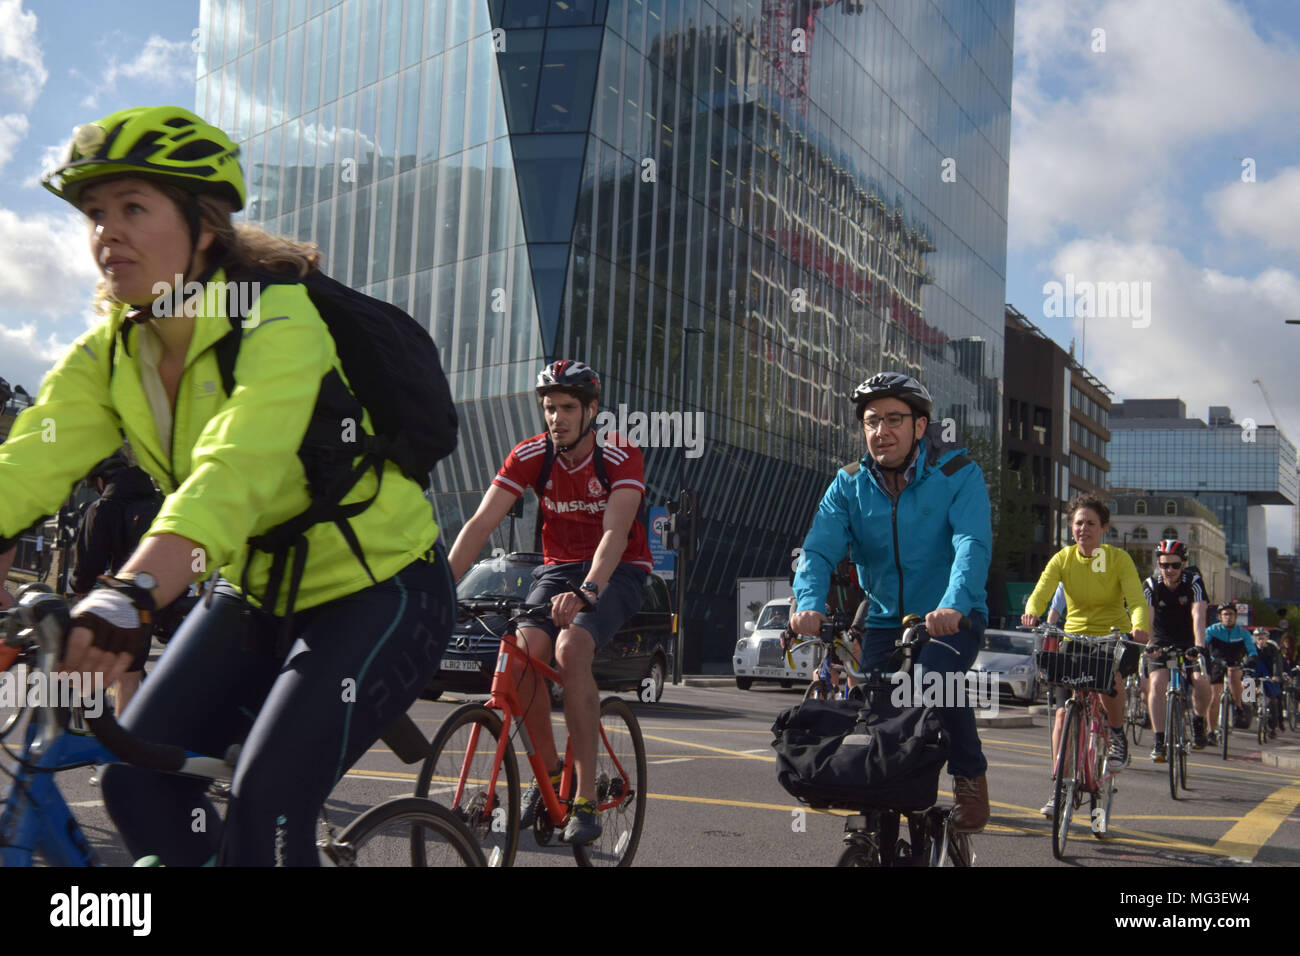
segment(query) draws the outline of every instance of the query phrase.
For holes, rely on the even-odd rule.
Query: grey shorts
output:
[[[573,624],[586,630],[594,637],[596,649],[611,643],[617,631],[643,606],[647,591],[647,572],[634,565],[621,563],[601,592],[595,611],[582,611],[575,617]],[[590,570],[591,562],[540,565],[533,572],[533,584],[526,601],[533,604],[549,601],[553,596],[567,591],[570,585],[580,588]],[[552,621],[533,625],[546,632],[554,640],[560,631]]]

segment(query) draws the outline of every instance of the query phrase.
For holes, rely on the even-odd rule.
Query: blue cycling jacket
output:
[[[1206,632],[1207,641],[1216,640],[1225,643],[1244,643],[1247,655],[1252,656],[1257,655],[1257,649],[1251,633],[1248,629],[1234,624],[1233,629],[1228,629],[1221,623],[1216,623],[1207,627]]]
[[[925,614],[939,608],[952,608],[967,614],[977,610],[987,617],[986,584],[991,557],[992,537],[989,496],[980,467],[964,455],[965,449],[940,450],[936,434],[928,433],[919,444],[915,474],[896,501],[882,488],[866,457],[840,470],[825,494],[805,541],[793,585],[797,611],[813,610],[824,613],[832,572],[850,548],[869,606],[868,627],[898,627],[904,614]]]

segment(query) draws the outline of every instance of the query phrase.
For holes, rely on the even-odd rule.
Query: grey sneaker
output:
[[[600,837],[603,830],[600,820],[600,814],[595,804],[580,797],[575,803],[568,822],[561,839],[564,843],[580,845],[590,844]]]
[[[542,806],[542,799],[541,790],[535,778],[529,788],[522,796],[519,826],[521,830],[531,829],[534,825],[538,809]],[[561,773],[555,773],[550,777],[550,782],[553,789],[558,790],[561,780]]]
[[[1110,744],[1107,756],[1115,771],[1119,770],[1128,765],[1129,759],[1126,736],[1122,728],[1110,728]]]
[[[1055,816],[1056,806],[1056,795],[1055,782],[1053,782],[1051,790],[1048,799],[1039,812],[1049,819],[1051,819]]]

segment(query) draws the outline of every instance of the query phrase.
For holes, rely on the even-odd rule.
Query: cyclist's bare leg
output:
[[[1208,676],[1198,672],[1192,674],[1191,679],[1193,694],[1193,709],[1195,714],[1204,719],[1209,720],[1210,703],[1211,693]]]
[[[1065,718],[1066,707],[1063,700],[1056,711],[1052,732],[1052,769],[1054,775],[1058,760]]]
[[[1116,673],[1114,677],[1114,684],[1115,694],[1111,696],[1101,695],[1104,709],[1111,729],[1123,728],[1125,697],[1124,680]]]
[[[533,668],[526,667],[517,689],[518,699],[525,709],[524,723],[535,749],[545,766],[554,770],[560,767],[561,762],[556,750],[551,723],[551,700],[545,682]],[[548,663],[551,658],[551,641],[549,635],[537,628],[519,627],[515,643],[523,647],[533,656]]]
[[[1242,694],[1243,690],[1242,679],[1242,671],[1240,667],[1230,667],[1228,670],[1228,677],[1233,697],[1234,702],[1238,707],[1242,707]]]
[[[565,686],[564,709],[570,749],[573,756],[578,784],[577,795],[591,801],[595,800],[596,747],[599,723],[599,695],[592,671],[595,642],[590,632],[578,626],[571,626],[560,633],[557,643],[557,665]]]
[[[116,703],[116,716],[120,718],[132,698],[141,686],[142,671],[128,671],[120,677],[115,687]]]
[[[1153,671],[1150,677],[1150,693],[1148,697],[1148,713],[1150,717],[1152,728],[1155,734],[1163,734],[1165,730],[1166,715],[1165,698],[1169,681],[1169,670],[1165,667],[1161,667],[1157,670]]]
[[[1214,732],[1218,731],[1219,712],[1220,710],[1219,705],[1223,690],[1223,684],[1212,684],[1208,718],[1210,730]]]

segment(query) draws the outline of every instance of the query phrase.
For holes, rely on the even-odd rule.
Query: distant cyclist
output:
[[[1214,661],[1212,668],[1212,697],[1209,715],[1212,730],[1216,730],[1225,674],[1228,681],[1234,705],[1234,721],[1239,727],[1244,721],[1242,706],[1242,675],[1241,666],[1246,658],[1256,656],[1256,646],[1251,633],[1245,628],[1237,625],[1237,610],[1233,603],[1224,603],[1218,610],[1219,622],[1207,628],[1206,635]]]
[[[1144,580],[1143,585],[1152,622],[1151,650],[1168,647],[1206,649],[1207,603],[1203,579],[1187,571],[1187,548],[1180,540],[1164,539],[1157,546],[1158,573]],[[1150,679],[1148,706],[1154,737],[1151,759],[1158,763],[1165,761],[1165,726],[1166,714],[1163,699],[1170,679],[1166,663],[1154,663]],[[1211,698],[1210,683],[1198,670],[1188,667],[1193,691],[1193,748],[1202,750],[1206,745],[1206,718]]]
[[[1022,624],[1036,626],[1059,582],[1064,584],[1069,606],[1065,630],[1075,635],[1106,636],[1115,628],[1132,632],[1135,641],[1146,643],[1149,617],[1141,582],[1131,558],[1123,549],[1101,543],[1109,526],[1110,511],[1098,497],[1082,494],[1071,501],[1069,511],[1075,544],[1062,549],[1050,559],[1027,603]],[[1109,756],[1118,770],[1129,761],[1123,726],[1123,682],[1117,673],[1113,693],[1102,698],[1110,729]],[[1052,735],[1052,755],[1053,773],[1064,727],[1065,708],[1058,709]],[[1041,812],[1050,818],[1055,812],[1055,785]]]
[[[1248,662],[1253,664],[1252,674],[1255,678],[1260,692],[1266,696],[1269,728],[1268,736],[1273,738],[1281,727],[1281,681],[1283,662],[1281,650],[1278,644],[1274,642],[1268,628],[1260,627],[1254,631],[1257,652],[1253,661]]]
[[[796,607],[790,629],[809,636],[819,635],[833,572],[851,546],[860,581],[870,601],[862,647],[864,669],[879,669],[900,636],[903,615],[924,612],[928,633],[957,649],[955,653],[935,641],[925,645],[918,662],[926,672],[965,675],[977,655],[987,618],[985,586],[992,549],[990,508],[986,485],[979,467],[959,450],[941,448],[937,429],[927,432],[932,412],[931,394],[911,376],[884,371],[856,388],[852,400],[866,440],[867,454],[839,471],[824,496],[805,540],[794,583]],[[951,738],[949,769],[954,778],[955,807],[950,818],[955,828],[972,833],[984,829],[989,813],[986,766],[971,706],[940,708],[939,719]],[[970,620],[968,629],[959,627],[963,614]]]
[[[529,486],[535,488],[548,461],[552,468],[539,499],[544,563],[534,571],[527,603],[551,602],[553,622],[519,627],[519,638],[532,656],[549,661],[553,652],[564,686],[564,709],[578,782],[578,796],[563,836],[565,843],[588,844],[603,832],[596,804],[596,747],[599,728],[599,695],[592,671],[595,650],[608,644],[625,621],[642,608],[653,563],[644,525],[636,519],[645,493],[642,452],[621,436],[610,433],[601,446],[593,429],[601,394],[600,377],[585,363],[560,359],[540,371],[535,385],[547,430],[517,444],[506,459],[471,519],[463,527],[448,557],[457,581],[481,552],[490,535]],[[534,671],[527,669],[518,695],[527,708],[524,723],[543,761],[556,771],[551,782],[558,787],[560,762],[551,727],[549,693]],[[542,796],[536,782],[522,800],[521,827],[530,828]],[[570,591],[579,587],[591,606]]]

